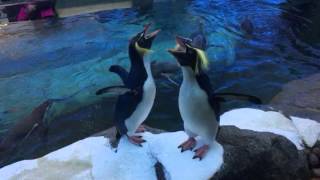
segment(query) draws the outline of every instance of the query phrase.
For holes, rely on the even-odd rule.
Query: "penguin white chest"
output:
[[[154,103],[156,92],[156,88],[154,80],[152,76],[153,75],[148,75],[148,77],[143,86],[143,94],[141,102],[137,105],[136,109],[133,113],[125,122],[128,132],[129,135],[133,135],[138,127],[143,123],[149,114],[151,110]]]
[[[213,119],[214,112],[211,108],[208,100],[208,96],[205,91],[200,88],[196,83],[190,83],[184,82],[181,87],[180,89],[179,98],[179,108],[182,118],[183,119],[185,123],[196,123],[200,121],[202,120],[200,119],[209,119],[207,118]]]
[[[179,110],[183,121],[185,129],[191,132],[196,135],[200,135],[206,139],[213,139],[216,133],[216,128],[218,127],[218,123],[215,118],[215,114],[214,110],[210,106],[207,93],[203,90],[200,87],[195,79],[184,79],[182,84],[180,88],[179,99]]]

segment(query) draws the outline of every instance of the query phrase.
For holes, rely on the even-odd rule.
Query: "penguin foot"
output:
[[[142,133],[146,131],[145,127],[142,125],[141,125],[137,128],[136,133]]]
[[[142,143],[146,142],[143,138],[142,140],[142,136],[128,136],[128,140],[132,143],[138,146],[142,147]]]
[[[209,149],[209,146],[208,145],[204,145],[194,151],[195,152],[195,156],[194,154],[193,159],[195,159],[199,158],[199,160],[202,160],[204,156],[205,156]]]
[[[187,150],[191,150],[196,146],[196,142],[195,138],[191,137],[189,137],[189,139],[181,144],[181,145],[178,146],[178,148],[181,148],[181,152],[183,152]]]

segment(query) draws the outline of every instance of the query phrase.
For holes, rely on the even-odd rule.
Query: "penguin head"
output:
[[[189,67],[197,74],[198,74],[202,71],[208,69],[209,63],[209,62],[206,55],[204,51],[198,48],[193,45],[194,44],[191,39],[182,37],[177,35],[176,40],[176,47],[168,50],[177,60],[181,67]]]
[[[136,51],[142,56],[149,52],[151,48],[153,40],[154,40],[160,31],[161,30],[157,30],[153,32],[148,34],[148,31],[151,25],[151,24],[152,23],[148,24],[144,27],[143,31],[139,33],[130,40],[130,44],[129,47],[130,49],[134,49]]]

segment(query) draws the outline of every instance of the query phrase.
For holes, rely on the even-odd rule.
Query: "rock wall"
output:
[[[271,100],[270,105],[276,108],[281,110],[287,114],[300,117],[309,118],[320,122],[320,73],[306,78],[301,79],[292,81],[287,84],[283,87],[281,92],[278,94]]]

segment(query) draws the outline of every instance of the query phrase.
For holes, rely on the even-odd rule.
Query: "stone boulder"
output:
[[[224,163],[219,171],[210,179],[217,180],[249,180],[253,179],[268,180],[274,179],[289,180],[301,180],[310,179],[311,175],[306,154],[302,151],[298,151],[295,145],[284,137],[270,133],[255,132],[248,130],[241,130],[233,126],[222,126],[217,139],[224,149]],[[157,173],[158,179],[165,179],[164,175],[166,171],[164,166],[163,166],[157,162],[155,169]],[[103,135],[109,138],[111,141],[115,139],[115,129],[113,128],[97,134],[99,136]],[[147,131],[158,134],[164,131],[147,127]]]
[[[186,133],[179,131],[170,133],[155,129],[146,129],[154,133],[145,132],[142,137],[147,141],[142,147],[138,147],[129,142],[125,137],[120,140],[116,149],[110,146],[110,142],[115,140],[115,129],[110,129],[95,135],[96,137],[90,137],[83,139],[63,148],[36,159],[17,162],[0,169],[0,176],[4,179],[38,179],[39,177],[43,179],[85,179],[89,180],[102,179],[168,179],[176,180],[177,179],[193,180],[214,179],[222,180],[245,179],[245,180],[258,179],[305,180],[310,179],[311,175],[315,178],[319,178],[319,149],[317,148],[299,151],[293,143],[285,138],[271,133],[257,132],[246,130],[241,130],[233,126],[222,126],[217,139],[219,143],[214,142],[205,158],[201,161],[192,159],[194,153],[190,151],[181,153],[177,146],[187,138]],[[202,146],[200,140],[196,147]],[[312,170],[308,167],[308,158]]]
[[[281,136],[270,133],[255,132],[248,130],[241,130],[232,126],[225,126],[220,129],[220,132],[218,138],[218,142],[221,143],[224,149],[224,163],[222,167],[212,179],[230,180],[235,179],[240,180],[242,179],[247,180],[251,179],[268,180],[274,179],[289,180],[301,179],[302,180],[309,179],[310,173],[306,156],[303,151],[298,151],[293,143]]]
[[[270,105],[276,108],[281,110],[287,114],[294,116],[296,116],[313,119],[320,122],[320,83],[320,73],[306,78],[301,79],[292,81],[287,84],[283,87],[281,92],[278,94],[271,100]]]

